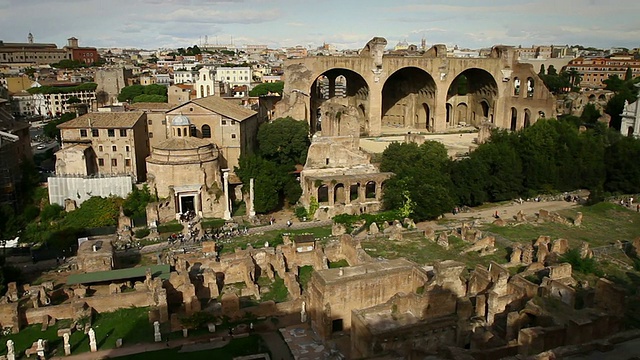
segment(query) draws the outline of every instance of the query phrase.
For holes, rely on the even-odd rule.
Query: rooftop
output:
[[[153,265],[155,266],[143,267],[139,267],[106,271],[102,271],[80,274],[70,275],[67,280],[67,285],[82,284],[119,280],[135,278],[141,278],[146,276],[147,269],[150,269],[152,277],[159,277],[164,280],[169,279],[170,273],[170,265]]]
[[[358,280],[364,277],[378,277],[385,273],[407,272],[417,266],[412,262],[403,258],[398,259],[388,260],[384,260],[348,267],[320,270],[315,273],[321,280],[324,284],[330,284],[348,281]]]
[[[257,114],[255,111],[240,106],[217,96],[210,96],[202,98],[196,99],[173,108],[171,111],[187,106],[192,103],[203,107],[210,111],[215,112],[237,121],[241,121],[251,117]]]
[[[56,127],[62,129],[87,128],[132,128],[141,118],[145,114],[142,112],[109,112],[101,113],[98,112],[94,113],[89,113],[61,124]]]

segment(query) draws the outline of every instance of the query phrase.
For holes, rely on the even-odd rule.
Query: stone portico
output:
[[[303,192],[300,201],[306,208],[310,208],[313,203],[317,202],[318,208],[313,218],[324,220],[339,214],[358,214],[375,212],[382,209],[382,191],[384,182],[394,174],[381,172],[370,163],[370,157],[359,149],[359,138],[355,136],[314,136],[308,152],[307,160],[304,169],[301,173],[301,185]]]

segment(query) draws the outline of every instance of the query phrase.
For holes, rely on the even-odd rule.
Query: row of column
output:
[[[353,184],[349,183],[346,184],[342,183],[337,184],[334,186],[329,186],[326,184],[324,184],[319,187],[314,186],[313,193],[317,194],[318,201],[320,202],[319,192],[322,186],[327,186],[328,190],[328,202],[329,206],[334,206],[336,202],[336,191],[342,184],[342,189],[344,200],[344,202],[338,202],[345,204],[351,204],[351,185],[358,185],[358,197],[354,200],[360,203],[366,201],[367,199],[366,195],[367,185],[372,182],[369,182],[363,185],[361,183],[357,183]],[[375,198],[371,198],[372,201],[381,201],[382,192],[381,190],[382,186],[374,182],[375,186]]]

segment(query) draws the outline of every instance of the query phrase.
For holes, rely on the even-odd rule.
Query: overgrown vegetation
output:
[[[257,85],[249,92],[249,96],[253,97],[266,95],[270,93],[273,94],[277,94],[282,95],[284,87],[284,82],[274,82],[272,83],[262,83]]]
[[[285,204],[295,204],[303,192],[295,175],[296,165],[305,163],[308,148],[310,144],[308,123],[302,121],[298,121],[288,117],[274,120],[273,122],[263,124],[258,131],[258,148],[256,154],[240,156],[239,166],[234,169],[244,184],[248,184],[251,178],[255,179],[255,212],[260,213],[266,213],[272,211]],[[249,186],[244,186],[242,191],[248,191]]]
[[[579,249],[575,248],[569,250],[562,256],[561,261],[566,262],[571,264],[573,271],[577,271],[586,274],[594,274],[599,277],[603,276],[603,272],[599,268],[597,261],[591,257],[582,258]]]
[[[93,91],[97,88],[97,84],[92,82],[88,82],[75,86],[66,86],[62,87],[58,86],[47,86],[33,87],[26,90],[32,94],[54,94],[69,93],[87,91]]]
[[[131,103],[142,102],[154,102],[167,103],[167,87],[162,85],[154,84],[149,85],[131,85],[123,88],[118,96],[118,101],[126,101]]]
[[[431,219],[450,211],[454,204],[474,206],[487,202],[497,202],[522,197],[532,197],[540,193],[552,193],[584,188],[601,198],[614,193],[640,193],[640,163],[634,160],[640,157],[640,140],[623,136],[601,124],[595,124],[589,129],[580,133],[577,125],[583,121],[570,119],[539,119],[533,126],[514,132],[495,130],[489,142],[481,145],[465,159],[456,161],[448,159],[443,145],[435,142],[426,142],[422,145],[393,143],[385,150],[382,158],[381,171],[393,171],[397,175],[385,182],[384,204],[387,209],[409,209],[415,220]]]

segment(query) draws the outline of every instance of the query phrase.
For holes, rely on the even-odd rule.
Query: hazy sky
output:
[[[0,0],[0,40],[7,42],[25,42],[31,30],[37,42],[55,43],[60,47],[65,46],[67,38],[74,36],[80,40],[80,46],[157,48],[162,47],[183,47],[204,43],[207,35],[210,44],[227,44],[231,42],[239,46],[246,44],[265,44],[272,48],[299,45],[316,47],[325,42],[334,44],[339,48],[360,48],[375,35],[385,37],[391,47],[403,39],[418,45],[424,36],[428,44],[441,43],[473,48],[488,47],[497,44],[530,46],[534,44],[576,44],[606,48],[613,46],[640,47],[640,0],[405,0],[91,0]]]

